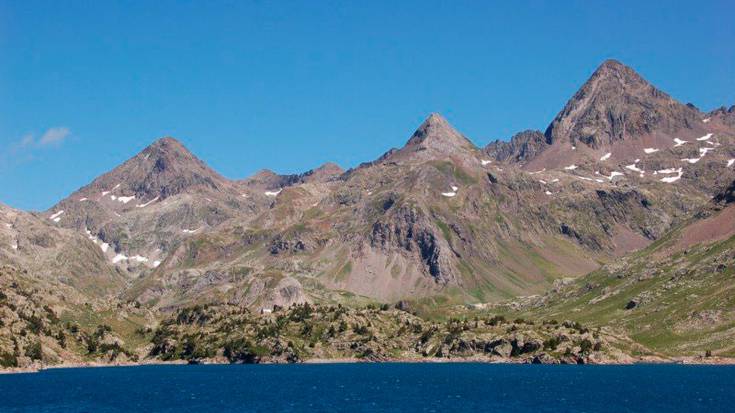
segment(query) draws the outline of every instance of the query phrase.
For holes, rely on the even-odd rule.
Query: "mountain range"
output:
[[[723,244],[726,257],[707,259],[731,260],[730,238],[735,234],[735,106],[705,113],[662,92],[624,64],[610,59],[599,67],[543,131],[528,130],[480,149],[436,112],[428,116],[400,149],[390,149],[382,157],[346,171],[331,163],[297,175],[282,175],[266,170],[242,180],[229,180],[210,168],[174,138],[164,137],[43,212],[27,212],[0,205],[0,258],[7,281],[43,291],[37,307],[45,304],[70,321],[120,305],[137,315],[125,318],[128,325],[154,325],[160,317],[194,305],[228,305],[260,312],[307,303],[350,305],[405,302],[428,313],[454,305],[505,306],[536,316],[575,304],[582,315],[606,299],[583,305],[592,290],[603,296],[617,289],[598,279],[616,274],[621,279],[656,273],[683,252]],[[8,311],[0,328],[0,348],[20,347],[10,320],[27,320]],[[724,326],[735,320],[732,299],[724,299],[717,309]],[[647,299],[621,293],[635,310]],[[712,291],[726,287],[727,277],[711,280]],[[657,297],[664,301],[675,299],[659,290]]]

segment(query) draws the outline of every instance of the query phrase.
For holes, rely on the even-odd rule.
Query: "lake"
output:
[[[53,369],[34,374],[0,375],[0,412],[324,412],[337,411],[360,412],[450,412],[454,411],[553,412],[706,412],[732,411],[735,400],[735,366],[640,365],[626,366],[570,366],[482,364],[476,363],[442,363],[432,364],[389,363],[379,364],[143,366],[129,367]]]

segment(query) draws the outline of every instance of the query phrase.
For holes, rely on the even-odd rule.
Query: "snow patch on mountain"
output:
[[[61,210],[51,215],[49,218],[51,220],[58,223],[60,220],[61,215],[64,213],[64,210]]]
[[[99,245],[103,253],[107,252],[109,248],[109,244],[105,242],[104,242],[93,234],[91,232],[88,228],[85,228],[85,231],[89,239],[95,244]]]
[[[146,257],[138,255],[134,255],[136,256],[129,257],[129,260],[135,261],[140,263],[144,263],[149,261],[150,260]]]
[[[677,173],[677,175],[675,176],[665,177],[660,180],[661,182],[668,183],[672,183],[677,181],[682,178],[683,172],[683,168],[679,167],[681,168],[679,168],[675,170],[672,169],[662,170],[658,172],[665,171],[667,171],[664,173]]]
[[[125,204],[134,199],[135,199],[135,196],[119,196],[117,200],[122,203]]]
[[[633,171],[638,172],[641,174],[645,173],[645,171],[637,167],[637,163],[641,160],[637,159],[636,159],[634,163],[629,165],[626,165],[625,168]]]
[[[156,197],[149,201],[143,204],[139,204],[135,206],[138,208],[143,208],[149,205],[159,199],[159,198],[157,195]]]
[[[706,147],[704,148],[699,148],[700,156],[701,157],[705,156],[708,152],[714,150],[714,148],[710,148]]]

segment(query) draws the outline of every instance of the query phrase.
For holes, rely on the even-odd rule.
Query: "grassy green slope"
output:
[[[711,351],[716,355],[735,356],[735,258],[735,237],[682,249],[673,248],[685,228],[679,228],[647,248],[590,274],[569,286],[547,294],[539,303],[525,306],[521,313],[529,317],[570,319],[590,325],[619,327],[629,334],[631,338],[655,352],[667,355],[696,355]]]

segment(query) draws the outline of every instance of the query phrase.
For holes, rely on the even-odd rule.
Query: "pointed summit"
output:
[[[588,80],[570,100],[547,128],[545,135],[549,143],[567,142],[574,146],[581,143],[595,149],[607,147],[618,141],[649,135],[658,131],[672,133],[695,124],[700,115],[696,109],[683,105],[653,86],[631,68],[615,60],[606,60],[597,69]]]
[[[181,142],[174,138],[169,136],[165,136],[157,139],[142,151],[144,153],[148,152],[149,153],[153,152],[164,153],[178,153],[187,154],[191,155],[191,153]]]
[[[219,190],[226,186],[228,181],[195,156],[177,140],[171,137],[165,137],[158,139],[139,153],[119,166],[99,177],[91,183],[77,191],[73,196],[77,198],[81,196],[91,198],[103,192],[108,192],[112,195],[128,197],[132,196],[140,200],[147,200],[155,198],[163,199],[183,192]]]
[[[596,70],[596,72],[605,71],[616,71],[620,72],[625,71],[629,71],[635,73],[632,68],[627,66],[621,62],[615,59],[607,59],[601,63]]]
[[[445,118],[437,113],[432,113],[419,127],[413,134],[404,147],[397,151],[388,155],[385,160],[395,161],[403,159],[417,159],[421,160],[436,159],[441,159],[453,156],[461,156],[468,155],[476,149],[474,145],[463,135],[453,128]]]
[[[216,173],[212,170],[193,154],[179,141],[172,137],[163,137],[155,141],[147,147],[131,160],[139,159],[143,163],[149,163],[142,161],[154,160],[154,168],[159,172],[164,172],[169,170],[184,171],[188,169],[208,169],[212,173]]]
[[[633,69],[617,60],[612,59],[608,59],[601,64],[586,83],[615,82],[624,89],[630,89],[638,87],[646,87],[654,89],[650,84]],[[659,93],[664,93],[659,91]]]
[[[444,140],[467,141],[464,137],[455,130],[443,116],[437,113],[431,113],[428,118],[424,121],[414,133],[405,146],[418,145],[427,141]]]

